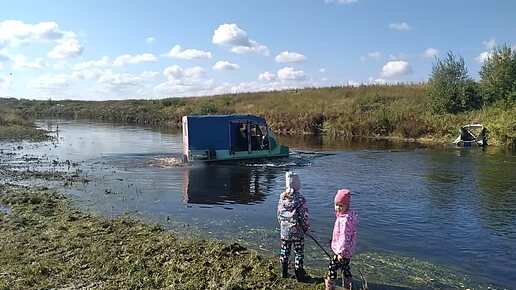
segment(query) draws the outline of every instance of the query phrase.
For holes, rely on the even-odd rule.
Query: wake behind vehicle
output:
[[[487,131],[485,127],[481,124],[475,123],[462,126],[459,130],[460,134],[453,142],[454,145],[458,147],[484,146],[487,146]]]
[[[252,115],[197,115],[195,116],[183,116],[182,120],[183,132],[183,161],[187,162],[194,161],[212,161],[235,160],[261,158],[284,157],[289,155],[289,148],[285,146],[278,144],[272,132],[268,126],[264,118]]]

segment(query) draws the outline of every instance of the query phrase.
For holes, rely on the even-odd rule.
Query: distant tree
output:
[[[480,83],[481,96],[485,104],[490,104],[499,101],[505,102],[508,105],[513,105],[516,101],[516,51],[512,51],[510,47],[504,44],[503,46],[495,48],[492,54],[486,59],[481,68],[480,74],[481,78]]]
[[[452,52],[448,52],[447,57],[443,59],[436,58],[436,60],[433,64],[432,72],[429,81],[428,92],[431,102],[432,109],[438,113],[456,113],[481,106],[481,101],[478,92],[478,86],[476,82],[468,76],[467,68],[466,68],[462,57],[456,57]]]

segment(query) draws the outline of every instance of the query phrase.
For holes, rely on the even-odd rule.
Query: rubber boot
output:
[[[288,275],[288,264],[282,264],[281,267],[281,276],[282,278],[286,278],[290,277]]]
[[[312,278],[313,277],[309,276],[303,268],[298,268],[300,269],[295,269],[295,275],[298,282],[302,282],[306,283],[311,282]]]
[[[350,277],[343,277],[343,282],[342,286],[345,290],[346,289],[352,290],[352,283],[353,279],[352,276],[348,276]]]
[[[325,279],[325,290],[335,290],[335,281],[330,279],[331,278],[327,277]]]

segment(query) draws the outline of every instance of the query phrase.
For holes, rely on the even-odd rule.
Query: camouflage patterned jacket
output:
[[[299,240],[304,238],[304,233],[310,229],[310,222],[308,214],[308,206],[304,197],[298,191],[291,194],[281,193],[278,205],[278,219],[281,231],[281,239],[290,241],[295,240]]]

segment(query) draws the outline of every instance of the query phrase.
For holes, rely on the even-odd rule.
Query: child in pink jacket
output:
[[[343,287],[347,288],[351,288],[352,280],[352,275],[350,269],[350,258],[354,255],[356,246],[356,231],[359,221],[358,216],[354,210],[350,210],[350,202],[351,194],[349,190],[345,189],[340,189],[337,193],[334,200],[335,204],[336,220],[334,226],[331,246],[334,253],[335,254],[331,260],[328,267],[329,270],[328,275],[329,277],[325,279],[325,285],[327,290],[335,289],[335,283],[337,276],[337,271],[339,268],[343,270],[344,274],[344,283]]]

